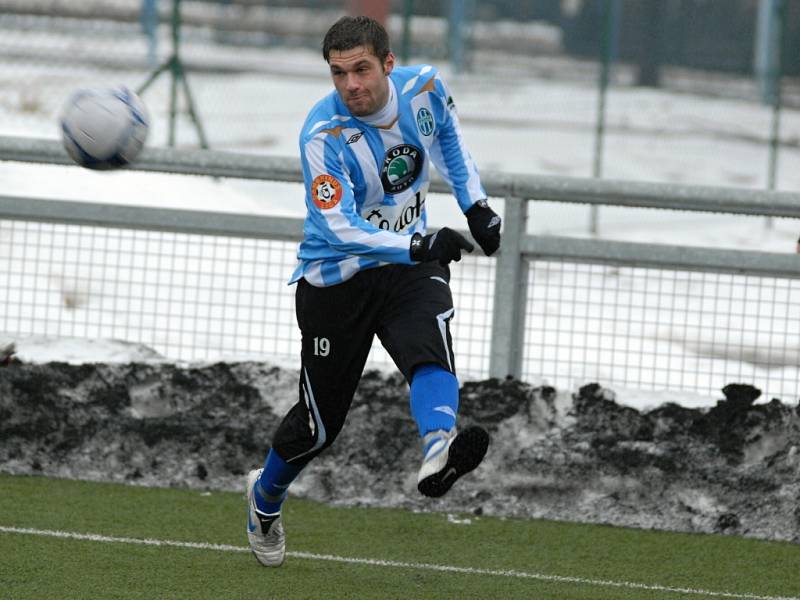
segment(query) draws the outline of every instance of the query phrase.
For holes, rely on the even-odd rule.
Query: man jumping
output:
[[[488,256],[499,248],[501,220],[489,206],[476,167],[464,144],[452,96],[436,69],[428,65],[397,67],[384,27],[368,17],[342,17],[327,31],[322,49],[335,89],[312,108],[299,137],[307,211],[297,267],[289,283],[296,283],[296,314],[302,337],[299,400],[279,425],[263,468],[250,472],[247,481],[249,543],[260,564],[279,567],[285,559],[285,537],[280,510],[290,484],[310,461],[333,443],[344,423],[376,334],[409,384],[411,410],[422,440],[423,456],[417,487],[424,496],[442,497],[460,477],[478,467],[488,449],[489,434],[479,426],[456,432],[459,395],[449,323],[454,314],[448,263],[473,250],[473,244],[457,232],[445,227],[431,234],[426,231],[426,197],[429,186],[431,161],[449,184],[475,240]]]

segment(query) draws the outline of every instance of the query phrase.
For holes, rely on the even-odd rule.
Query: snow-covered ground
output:
[[[610,179],[727,186],[761,189],[766,187],[771,110],[751,101],[614,86],[608,93],[603,176]],[[441,64],[457,103],[467,144],[482,170],[588,178],[592,174],[597,97],[595,79],[546,78],[522,69],[516,79],[490,69],[455,76]],[[298,49],[252,50],[213,45],[210,41],[189,40],[181,53],[186,61],[234,61],[251,67],[255,72],[226,75],[189,72],[189,82],[213,148],[295,157],[298,131],[310,106],[331,88],[325,65],[317,52]],[[78,168],[0,163],[0,184],[3,194],[217,211],[302,216],[305,211],[299,185],[126,172],[92,173]],[[763,218],[671,213],[662,211],[604,208],[600,210],[599,236],[610,239],[794,253],[800,223],[785,219],[773,219],[769,227]],[[56,119],[60,103],[76,87],[118,84],[136,88],[146,79],[146,70],[111,71],[92,67],[13,62],[0,56],[0,134],[58,138]],[[142,359],[140,350],[106,342],[51,341],[38,337],[17,340],[21,356],[29,360],[51,360],[60,354],[68,360]],[[589,208],[543,202],[531,207],[530,232],[588,236]],[[782,116],[782,136],[786,143],[780,152],[777,189],[800,192],[800,112],[786,109]],[[50,53],[81,51],[73,33],[0,31],[0,47],[18,52],[24,46],[46,48]],[[154,120],[148,144],[161,146],[167,140],[168,76],[164,76],[143,96]],[[143,37],[133,34],[103,41],[101,33],[92,47],[107,46],[138,65],[146,53]],[[433,194],[428,203],[432,224],[465,227],[452,199]],[[178,145],[197,145],[192,125],[184,116],[178,123]],[[711,400],[666,391],[657,396],[686,404],[707,403]],[[794,363],[778,374],[788,389],[797,389],[798,368]],[[652,404],[654,394],[632,391],[623,395],[629,403]],[[771,337],[754,336],[751,345],[763,354],[771,352]],[[682,338],[683,330],[657,332],[667,346]],[[786,319],[796,329],[798,313],[790,306]],[[700,356],[697,345],[714,341],[697,339],[688,344]],[[782,356],[798,356],[792,344]],[[713,360],[728,360],[711,352]],[[650,375],[640,373],[643,385]]]

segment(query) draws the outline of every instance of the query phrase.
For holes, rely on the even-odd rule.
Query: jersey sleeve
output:
[[[435,137],[430,150],[430,156],[439,173],[447,181],[463,213],[477,201],[486,198],[486,193],[481,183],[477,167],[466,147],[452,97],[445,82],[437,75],[434,80],[431,102],[437,126]]]
[[[338,142],[336,131],[325,130],[301,142],[301,159],[304,178],[307,213],[306,230],[311,229],[315,235],[324,239],[328,246],[341,253],[361,256],[384,262],[399,264],[412,264],[409,251],[410,236],[378,228],[367,221],[357,212],[351,177],[343,160],[341,146]]]

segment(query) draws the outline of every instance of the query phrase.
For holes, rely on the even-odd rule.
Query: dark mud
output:
[[[478,470],[458,483],[443,500],[423,499],[416,491],[416,474],[421,456],[417,432],[408,410],[408,389],[401,377],[370,371],[363,377],[346,424],[333,447],[311,464],[292,488],[292,495],[343,505],[394,506],[416,509],[601,523],[687,532],[712,532],[800,542],[800,454],[800,418],[797,408],[777,401],[757,402],[759,391],[747,385],[729,384],[714,408],[699,410],[668,404],[644,413],[615,403],[613,392],[594,383],[571,394],[512,380],[467,382],[462,386],[459,425],[482,424],[493,436],[486,460]],[[198,367],[157,364],[97,365],[27,364],[8,359],[0,368],[0,471],[149,485],[241,490],[244,474],[262,462],[275,427],[297,395],[297,373],[262,363],[217,364]]]

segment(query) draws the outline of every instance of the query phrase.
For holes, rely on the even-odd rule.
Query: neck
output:
[[[394,84],[390,77],[388,80],[388,93],[386,102],[382,108],[371,114],[359,117],[358,118],[370,125],[376,126],[381,125],[386,125],[392,122],[397,113],[397,98]]]

